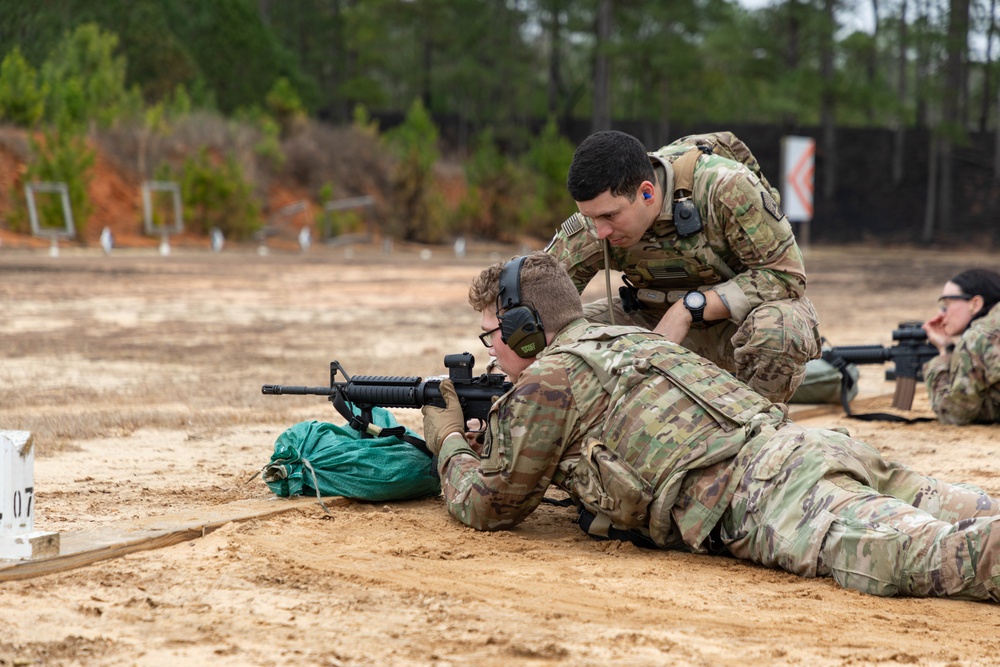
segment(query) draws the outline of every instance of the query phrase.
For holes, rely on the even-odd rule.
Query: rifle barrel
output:
[[[330,395],[333,389],[329,387],[286,386],[266,384],[262,386],[262,394],[269,395],[294,394],[297,395]]]

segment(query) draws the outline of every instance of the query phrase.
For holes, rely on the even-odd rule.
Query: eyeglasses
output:
[[[939,297],[937,301],[940,312],[944,313],[951,302],[960,300],[967,301],[974,297],[967,295],[944,295]]]
[[[485,347],[489,348],[493,346],[493,335],[502,328],[499,326],[489,331],[487,331],[479,335],[479,338]]]

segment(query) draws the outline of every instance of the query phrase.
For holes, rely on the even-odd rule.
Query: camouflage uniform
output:
[[[635,327],[603,327],[578,320],[559,333],[493,408],[480,453],[455,434],[444,441],[437,463],[449,512],[465,524],[484,531],[514,527],[537,507],[551,483],[571,492],[587,443],[602,442],[648,484],[651,499],[634,528],[663,548],[682,548],[701,553],[728,549],[733,555],[804,576],[832,575],[842,585],[875,594],[950,595],[1000,600],[1000,503],[971,487],[945,484],[884,461],[875,450],[836,431],[802,428],[788,422],[782,409],[757,394],[717,366],[654,333]]]
[[[991,423],[1000,422],[1000,308],[995,307],[984,316],[972,321],[953,351],[930,360],[925,364],[923,371],[932,407],[941,422],[952,424],[966,424],[974,422]]]
[[[818,316],[805,294],[806,280],[802,257],[789,224],[770,190],[743,164],[717,155],[702,156],[695,166],[692,197],[705,227],[701,232],[680,239],[673,222],[673,169],[670,163],[690,147],[672,148],[668,146],[650,155],[665,196],[660,215],[638,244],[628,248],[610,247],[611,269],[622,271],[635,287],[675,293],[708,286],[719,294],[731,312],[730,320],[694,324],[682,345],[710,359],[773,401],[787,401],[804,378],[806,361],[819,356]],[[561,226],[547,248],[565,267],[581,293],[594,276],[605,267],[604,246],[591,219],[576,213]],[[614,298],[615,322],[654,329],[670,304],[645,304],[645,308],[626,315],[618,298]],[[585,305],[585,317],[591,321],[610,323],[607,298]]]

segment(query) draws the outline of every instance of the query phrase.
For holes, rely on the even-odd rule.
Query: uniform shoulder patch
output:
[[[577,212],[561,224],[562,232],[568,237],[572,236],[582,231],[585,227],[584,219],[581,213]]]
[[[761,191],[762,204],[763,208],[777,220],[781,220],[784,216],[784,215],[778,203],[774,199],[770,193],[765,190]]]

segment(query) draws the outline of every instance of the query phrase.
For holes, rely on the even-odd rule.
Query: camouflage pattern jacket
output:
[[[932,408],[941,422],[952,424],[966,424],[975,422],[992,423],[1000,422],[1000,307],[993,307],[989,313],[973,321],[961,337],[952,353],[937,356],[926,363],[923,371]]]
[[[661,547],[687,546],[700,550],[728,504],[749,457],[736,454],[760,447],[784,420],[782,410],[754,392],[715,365],[652,332],[635,327],[609,327],[578,320],[559,333],[522,374],[511,391],[500,398],[491,411],[484,443],[478,453],[461,437],[453,436],[444,441],[438,463],[444,496],[450,513],[465,524],[484,531],[516,526],[539,505],[550,483],[564,488],[579,461],[583,443],[595,438],[626,460],[651,486],[653,497],[645,524],[651,538]]]
[[[700,214],[704,227],[702,231],[682,239],[678,236],[673,220],[674,173],[671,163],[690,147],[672,148],[668,146],[650,155],[664,194],[664,203],[659,216],[638,244],[628,248],[610,247],[612,269],[621,270],[636,287],[668,292],[710,286],[721,296],[731,312],[731,321],[741,325],[749,312],[762,303],[804,297],[806,284],[804,262],[789,223],[768,188],[742,163],[717,155],[706,155],[699,158],[694,170],[692,198]],[[604,246],[591,219],[577,213],[562,224],[547,248],[566,268],[581,293],[593,277],[605,267]],[[649,305],[659,320],[670,304]]]

